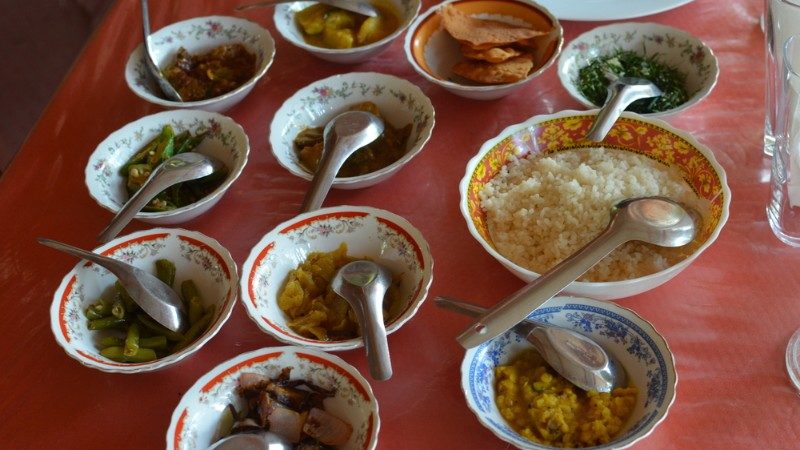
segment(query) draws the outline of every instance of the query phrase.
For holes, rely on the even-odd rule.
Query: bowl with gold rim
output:
[[[677,249],[663,249],[631,241],[616,249],[566,289],[567,293],[602,299],[613,299],[636,295],[661,285],[686,268],[715,241],[728,218],[731,194],[724,170],[710,149],[686,132],[679,130],[660,120],[625,112],[601,143],[584,140],[598,111],[589,112],[567,111],[533,117],[522,123],[511,126],[483,144],[477,154],[468,163],[460,185],[460,209],[471,234],[491,256],[525,282],[530,282],[585,245],[601,232],[609,222],[612,206],[625,198],[658,195],[674,198],[698,212],[698,233],[693,242]]]

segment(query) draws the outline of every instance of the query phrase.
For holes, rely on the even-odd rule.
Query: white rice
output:
[[[632,197],[661,195],[692,205],[698,201],[692,190],[676,170],[642,155],[616,149],[594,148],[569,150],[545,156],[531,155],[508,164],[480,191],[481,207],[486,211],[488,229],[496,249],[507,258],[520,266],[542,274],[596,237],[609,224],[611,207],[621,200]],[[612,281],[636,278],[663,270],[676,262],[666,249],[639,242],[630,242],[618,248],[583,276],[581,281]]]

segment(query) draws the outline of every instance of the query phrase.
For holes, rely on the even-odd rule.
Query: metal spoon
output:
[[[275,433],[264,431],[253,433],[246,433],[234,434],[224,437],[207,448],[207,450],[291,450],[294,446],[283,437]]]
[[[140,210],[158,194],[168,187],[178,183],[202,178],[224,168],[224,164],[215,158],[195,152],[188,152],[176,155],[166,160],[154,170],[139,190],[134,193],[118,212],[107,227],[98,236],[98,241],[105,243],[114,238],[133,218]]]
[[[605,103],[599,112],[591,128],[586,137],[587,140],[598,142],[602,141],[626,107],[636,100],[644,98],[656,97],[662,95],[662,91],[654,84],[647,79],[631,77],[619,77],[612,81],[608,87],[608,95]]]
[[[319,3],[322,3],[370,17],[377,17],[379,14],[378,10],[371,4],[365,1],[353,0],[315,0]],[[256,8],[268,7],[283,3],[291,3],[303,0],[267,0],[249,4],[241,5],[236,7],[234,11],[243,11]]]
[[[163,93],[171,100],[182,102],[183,100],[180,95],[164,76],[153,59],[149,42],[149,38],[151,33],[149,19],[148,4],[148,0],[141,0],[141,8],[143,27],[143,38],[146,65],[150,74],[157,82]]]
[[[585,391],[593,390],[599,392],[611,392],[614,388],[626,386],[626,373],[617,359],[591,338],[569,329],[529,319],[525,319],[510,330],[523,337],[534,346],[552,368],[566,379]],[[489,310],[482,307],[448,297],[439,296],[435,298],[436,304],[443,308],[472,317],[480,317]]]
[[[371,375],[375,380],[388,380],[392,375],[392,370],[385,327],[383,320],[383,300],[392,278],[388,269],[371,261],[359,260],[347,264],[338,271],[331,283],[331,288],[338,294],[348,301],[356,314],[365,344]]]
[[[322,204],[329,190],[336,175],[344,162],[357,150],[372,142],[380,136],[384,129],[384,125],[381,119],[370,113],[362,111],[350,111],[338,115],[327,124],[324,130],[324,147],[321,160],[305,198],[300,213],[318,209]]]
[[[687,244],[693,240],[698,226],[695,222],[696,213],[691,212],[675,201],[661,197],[645,197],[622,200],[611,210],[611,221],[605,230],[593,240],[544,274],[521,289],[507,297],[467,328],[457,339],[466,348],[475,347],[507,331],[593,266],[614,249],[625,242],[637,240],[665,247],[678,247]]]
[[[37,238],[38,242],[44,245],[92,262],[106,269],[117,277],[122,285],[133,300],[151,317],[160,324],[173,331],[183,332],[187,327],[186,311],[182,301],[174,290],[155,276],[145,271],[118,260],[107,257],[47,238]]]

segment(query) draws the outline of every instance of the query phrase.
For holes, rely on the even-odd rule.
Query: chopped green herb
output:
[[[622,76],[644,78],[654,83],[663,92],[662,96],[638,100],[629,105],[626,110],[638,113],[648,113],[665,111],[676,107],[687,101],[688,97],[685,88],[685,75],[676,69],[657,61],[657,55],[649,56],[642,56],[630,50],[619,50],[612,54],[595,59],[590,64],[579,71],[578,82],[579,91],[590,101],[597,106],[602,106],[605,102],[607,95],[607,88],[610,82],[606,74],[612,74],[618,77]]]

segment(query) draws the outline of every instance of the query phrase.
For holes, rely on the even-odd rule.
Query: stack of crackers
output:
[[[477,19],[449,4],[438,11],[445,29],[455,39],[459,42],[464,59],[453,67],[454,73],[472,81],[487,84],[511,83],[524,79],[534,67],[535,37],[546,35],[550,31],[541,31],[492,20]]]

